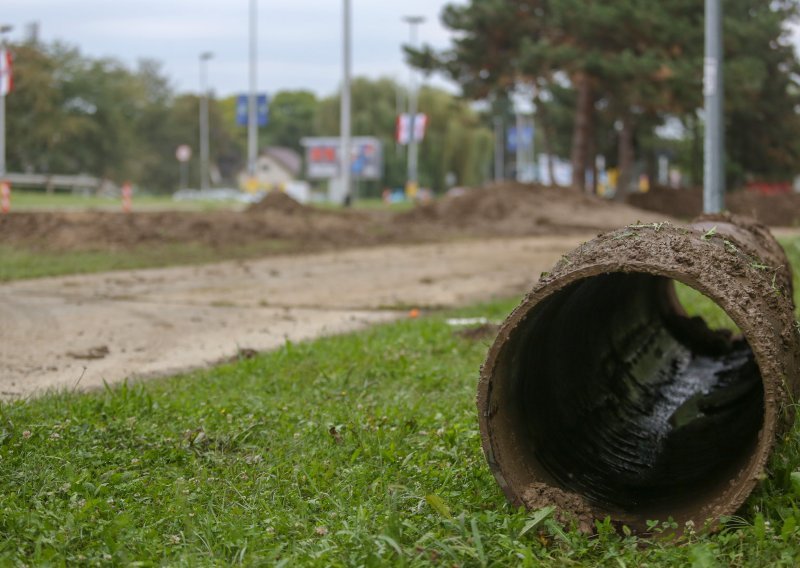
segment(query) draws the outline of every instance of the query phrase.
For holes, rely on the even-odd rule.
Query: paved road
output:
[[[204,266],[131,271],[24,281],[0,285],[0,398],[25,397],[47,389],[90,388],[123,380],[164,376],[203,367],[236,355],[239,349],[269,350],[289,340],[298,341],[323,335],[347,332],[405,316],[409,307],[430,308],[448,307],[523,293],[569,249],[589,237],[503,239],[347,250],[339,252],[232,262]]]

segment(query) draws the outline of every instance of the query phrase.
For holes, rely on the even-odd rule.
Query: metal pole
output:
[[[6,129],[5,94],[0,94],[0,178],[6,175]],[[4,51],[7,47],[5,35],[8,32],[13,28],[9,25],[2,25],[0,29],[0,50],[5,55]]]
[[[503,125],[503,118],[498,116],[494,120],[495,142],[494,171],[494,176],[495,182],[501,182],[504,178],[504,151],[505,141]]]
[[[706,127],[705,132],[704,210],[705,213],[720,213],[724,208],[725,192],[723,104],[724,100],[723,73],[723,65],[724,57],[722,45],[722,15],[721,0],[705,0],[705,45],[704,86]]]
[[[343,78],[341,98],[340,121],[340,173],[345,199],[345,205],[352,204],[354,197],[351,192],[351,44],[351,26],[350,15],[351,9],[350,0],[343,0]]]
[[[524,182],[525,150],[522,143],[523,141],[522,133],[523,127],[523,116],[518,110],[516,113],[516,181],[520,183]]]
[[[205,52],[200,55],[200,85],[201,89],[200,102],[200,188],[204,190],[208,189],[209,137],[208,112],[207,66],[207,62],[213,55],[209,52]]]
[[[257,97],[257,0],[250,0],[250,24],[249,83],[248,112],[248,173],[250,177],[255,177],[258,148]]]
[[[407,188],[411,189],[412,197],[418,187],[418,146],[415,134],[416,127],[415,123],[418,110],[418,93],[416,81],[416,74],[412,66],[410,76],[409,109],[409,124],[410,134],[408,154],[408,176]],[[416,48],[417,44],[417,26],[425,21],[422,16],[407,16],[403,20],[410,25],[410,44],[412,48]]]
[[[5,114],[5,94],[0,94],[0,181],[2,181],[2,177],[6,175],[6,150],[5,145],[6,137]]]

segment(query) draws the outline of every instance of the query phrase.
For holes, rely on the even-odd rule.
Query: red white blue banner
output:
[[[10,50],[0,48],[0,95],[6,95],[11,92],[13,86],[12,63]]]

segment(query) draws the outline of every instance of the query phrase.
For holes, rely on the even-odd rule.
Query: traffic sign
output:
[[[192,153],[191,147],[185,144],[177,146],[175,156],[176,154],[176,159],[180,162],[187,162],[191,159]]]
[[[256,104],[257,124],[261,127],[267,126],[268,122],[269,108],[269,100],[267,94],[259,94],[256,98]],[[242,126],[248,126],[249,95],[244,94],[238,96],[236,107],[236,124]]]

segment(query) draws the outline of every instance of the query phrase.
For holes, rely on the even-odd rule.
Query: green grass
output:
[[[121,201],[117,198],[86,196],[62,192],[55,192],[49,195],[43,191],[23,190],[14,190],[12,194],[12,211],[77,211],[91,209],[114,210],[121,210]],[[170,195],[135,195],[133,199],[133,210],[173,210],[202,211],[241,208],[241,204],[224,201],[187,201],[175,202]]]
[[[546,511],[528,513],[508,506],[481,453],[474,401],[478,369],[488,344],[457,338],[439,315],[382,326],[361,333],[302,344],[287,344],[277,351],[189,375],[82,394],[62,392],[27,401],[0,404],[0,565],[168,565],[396,566],[459,565],[470,566],[797,566],[800,560],[800,421],[780,442],[768,466],[768,475],[735,518],[726,519],[722,532],[712,535],[689,534],[676,541],[617,533],[608,522],[597,522],[597,535],[585,536],[573,527],[561,528]],[[508,301],[478,306],[445,315],[484,316],[498,322],[516,303]],[[800,239],[784,242],[791,259],[800,267]],[[690,310],[704,311],[702,295],[686,301]]]
[[[186,265],[194,265],[226,260],[254,258],[265,255],[291,251],[294,245],[286,241],[270,240],[246,245],[214,248],[197,243],[140,246],[128,251],[92,251],[48,252],[0,245],[0,282],[42,277],[102,272],[106,271]]]
[[[0,407],[0,564],[226,565],[339,566],[509,566],[568,565],[795,566],[800,560],[798,498],[800,494],[800,427],[783,439],[769,466],[769,475],[736,518],[728,520],[722,533],[711,536],[689,535],[676,542],[617,534],[607,522],[598,523],[596,536],[581,535],[574,527],[563,529],[548,515],[515,510],[507,504],[481,453],[474,401],[477,373],[488,343],[458,339],[440,315],[378,327],[359,334],[285,346],[275,352],[201,372],[157,382],[123,386],[85,394],[55,393],[32,401],[7,403]],[[515,304],[509,300],[458,311],[457,315],[502,319]]]

